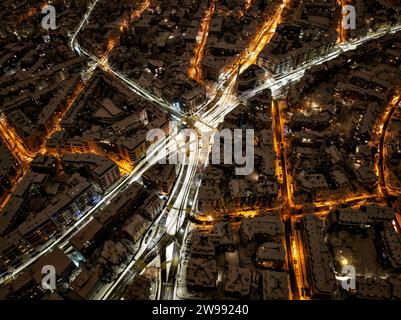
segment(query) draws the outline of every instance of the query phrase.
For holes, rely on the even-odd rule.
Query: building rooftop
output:
[[[263,300],[289,300],[289,277],[286,272],[282,272],[266,270],[262,272],[262,280],[263,296]]]
[[[200,289],[206,289],[213,290],[216,288],[217,274],[216,262],[213,260],[207,260],[209,259],[191,257],[189,260],[186,273],[186,283],[189,288]]]
[[[249,219],[243,219],[241,224],[240,231],[244,237],[250,240],[254,239],[260,236],[262,237],[267,236],[270,238],[274,239],[283,235],[284,233],[284,228],[283,224],[280,219],[277,215],[268,215],[270,216],[257,217]]]
[[[247,297],[250,293],[252,277],[252,271],[246,268],[241,268],[236,266],[230,265],[227,272],[226,276],[225,287],[225,294],[230,295],[238,296],[242,298]]]

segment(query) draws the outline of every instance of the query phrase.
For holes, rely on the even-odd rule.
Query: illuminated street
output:
[[[201,61],[204,56],[204,52],[206,43],[207,42],[210,24],[210,21],[214,13],[216,2],[217,1],[213,0],[210,6],[206,12],[201,24],[201,29],[197,38],[197,43],[193,58],[191,64],[191,66],[188,72],[189,76],[194,79],[198,82],[202,82],[202,73],[200,65]]]

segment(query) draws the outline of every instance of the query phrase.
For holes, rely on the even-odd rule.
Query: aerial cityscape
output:
[[[0,300],[401,300],[401,0],[20,0],[1,0],[0,53]]]

